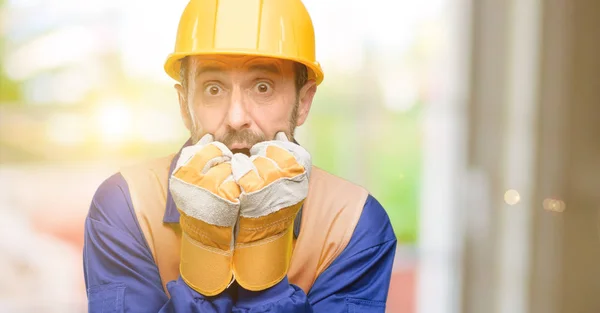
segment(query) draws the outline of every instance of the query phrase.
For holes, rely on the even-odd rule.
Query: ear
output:
[[[192,130],[192,122],[187,99],[187,92],[184,87],[180,84],[175,84],[174,86],[176,90],[178,95],[178,99],[180,107],[180,112],[182,119],[183,122],[186,128],[191,132]]]
[[[299,103],[297,120],[296,125],[298,127],[304,124],[306,120],[310,110],[313,100],[315,94],[317,89],[316,82],[313,80],[309,80],[301,89],[298,95],[299,99]]]

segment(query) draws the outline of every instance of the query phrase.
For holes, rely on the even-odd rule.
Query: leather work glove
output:
[[[232,153],[226,146],[219,142],[213,142],[213,135],[207,134],[197,144],[184,148],[177,162],[176,167],[170,179],[170,190],[174,201],[180,213],[180,225],[182,230],[180,272],[182,279],[192,288],[203,295],[210,296],[219,294],[231,284],[233,280],[231,264],[234,245],[234,227],[238,218],[240,203],[239,199],[240,189],[232,177],[231,163]]]
[[[235,154],[232,161],[232,169],[234,178],[243,191],[240,197],[240,215],[238,223],[233,261],[233,270],[239,285],[248,290],[257,291],[272,287],[283,279],[288,272],[293,248],[293,228],[294,220],[308,193],[309,172],[311,168],[311,156],[305,149],[289,141],[284,133],[280,132],[276,136],[275,140],[258,143],[250,149],[251,157],[241,154]]]

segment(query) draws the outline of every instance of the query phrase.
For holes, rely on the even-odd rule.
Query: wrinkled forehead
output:
[[[255,56],[233,55],[203,55],[199,56],[193,56],[190,63],[193,73],[197,76],[205,73],[214,72],[229,72],[233,71],[244,72],[263,72],[267,74],[283,76],[292,75],[294,70],[293,61],[279,59],[275,58]]]

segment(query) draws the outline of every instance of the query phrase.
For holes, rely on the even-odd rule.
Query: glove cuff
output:
[[[233,270],[236,280],[240,286],[247,290],[254,291],[262,291],[275,285],[285,278],[289,269],[293,248],[293,223],[281,233],[257,242],[245,244],[236,244],[235,252],[233,258]]]
[[[224,291],[233,281],[232,260],[233,250],[230,244],[226,244],[228,232],[229,238],[233,237],[233,227],[221,227],[204,223],[203,228],[196,227],[193,223],[203,222],[181,215],[181,221],[182,233],[181,246],[180,273],[183,280],[193,289],[203,295],[208,296],[212,296],[217,295]],[[196,231],[201,228],[205,231],[215,230],[211,233],[220,233],[222,238],[215,240],[217,236],[210,238]]]
[[[247,290],[256,291],[264,290],[275,285],[285,277],[289,269],[293,250],[293,221],[303,202],[303,200],[295,205],[261,217],[255,218],[241,216],[238,224],[239,228],[236,240],[235,250],[233,258],[233,271],[240,286]]]

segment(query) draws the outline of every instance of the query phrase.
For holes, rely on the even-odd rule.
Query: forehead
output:
[[[286,75],[292,73],[294,68],[292,61],[266,57],[252,56],[228,55],[202,55],[200,56],[193,56],[192,59],[191,66],[196,75],[199,75],[206,72],[217,72],[238,71],[255,72],[259,71],[274,74]]]

